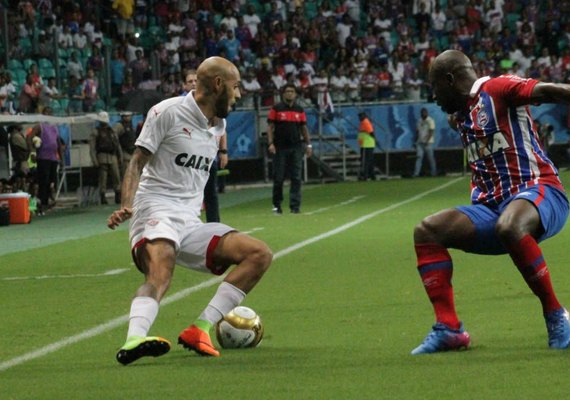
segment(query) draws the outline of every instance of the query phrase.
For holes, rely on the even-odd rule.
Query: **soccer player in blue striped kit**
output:
[[[470,344],[470,337],[456,314],[452,284],[453,264],[448,248],[459,249],[469,253],[493,255],[508,253],[528,286],[540,301],[547,328],[549,348],[566,349],[570,344],[570,326],[568,313],[556,297],[546,263],[538,243],[558,233],[568,218],[568,201],[557,170],[540,145],[536,127],[529,110],[528,104],[570,102],[570,85],[545,83],[512,75],[502,75],[496,78],[478,77],[468,57],[458,50],[447,50],[434,59],[429,75],[436,102],[449,116],[450,125],[458,130],[467,153],[472,174],[471,205],[447,209],[427,217],[413,230],[418,269],[425,289],[435,311],[436,323],[422,343],[411,352],[415,355],[467,348]]]

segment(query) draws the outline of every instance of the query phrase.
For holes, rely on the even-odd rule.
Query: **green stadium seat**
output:
[[[61,105],[58,99],[52,99],[49,104],[53,111],[53,114],[57,116],[62,115],[64,114],[64,110]]]
[[[50,60],[46,58],[42,58],[38,60],[38,65],[40,69],[45,68],[53,68],[54,66],[51,60]]]
[[[508,13],[506,16],[507,27],[508,26],[512,33],[516,33],[517,27],[516,23],[521,19],[521,15],[517,13]]]
[[[13,81],[18,85],[18,88],[22,88],[26,81],[27,71],[22,68],[21,69],[17,69],[11,70],[9,71],[11,72]]]
[[[65,48],[59,48],[58,51],[58,56],[60,59],[64,59],[66,60],[69,58],[70,54],[69,50]]]
[[[18,60],[14,59],[9,59],[7,65],[8,69],[13,70],[19,69],[23,69],[24,68],[22,63]]]
[[[56,73],[55,68],[40,68],[40,75],[45,79],[52,77],[56,77]]]
[[[63,98],[58,100],[63,110],[67,110],[69,102],[69,99],[67,98]]]
[[[22,63],[23,65],[23,67],[27,72],[32,64],[37,64],[35,60],[28,58],[26,59],[24,59]]]

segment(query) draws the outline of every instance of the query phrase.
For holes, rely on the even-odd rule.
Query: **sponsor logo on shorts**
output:
[[[149,221],[148,220],[147,225],[151,226],[155,226],[158,225],[159,221],[159,220],[154,219]]]

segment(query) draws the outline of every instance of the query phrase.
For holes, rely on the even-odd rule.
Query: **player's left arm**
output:
[[[553,83],[539,82],[534,87],[531,93],[530,99],[532,103],[570,103],[570,84]]]
[[[219,164],[221,169],[223,169],[227,166],[229,159],[228,155],[227,136],[227,131],[224,131],[224,134],[221,136],[219,144],[219,151],[218,149],[219,157]]]

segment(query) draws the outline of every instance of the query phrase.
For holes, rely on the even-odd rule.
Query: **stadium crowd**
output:
[[[73,113],[116,107],[119,98],[137,89],[158,90],[163,98],[180,94],[184,69],[194,69],[206,57],[219,55],[233,61],[242,72],[244,97],[241,107],[271,106],[279,99],[278,90],[287,82],[296,84],[305,98],[324,107],[330,102],[405,100],[419,101],[430,98],[430,89],[426,82],[426,73],[433,58],[443,49],[460,49],[470,56],[480,75],[510,73],[557,82],[570,82],[570,1],[502,0],[363,0],[273,0],[196,0],[158,0],[70,1],[31,0],[3,2],[10,22],[6,28],[8,40],[3,49],[7,63],[1,66],[0,105],[5,112],[38,112],[48,103],[57,111]],[[49,77],[57,77],[58,86],[46,84]]]

